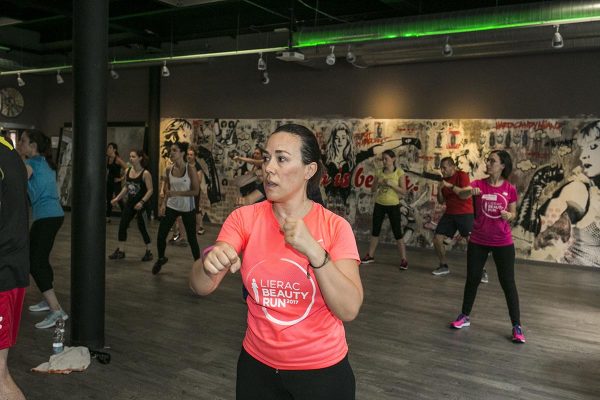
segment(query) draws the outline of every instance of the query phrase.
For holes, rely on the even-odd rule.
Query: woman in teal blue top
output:
[[[44,320],[34,325],[40,329],[52,327],[60,317],[65,320],[69,317],[62,309],[56,296],[53,286],[53,270],[48,259],[56,236],[64,220],[64,213],[59,201],[55,172],[50,166],[44,154],[50,151],[50,139],[41,132],[36,130],[27,130],[21,135],[18,148],[20,154],[24,157],[28,175],[28,193],[32,208],[32,215],[33,223],[30,229],[30,272],[44,298],[42,302],[29,307],[30,311],[50,311]]]

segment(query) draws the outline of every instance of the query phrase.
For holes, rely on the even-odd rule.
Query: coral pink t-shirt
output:
[[[248,326],[243,343],[244,349],[256,359],[273,368],[291,370],[324,368],[335,364],[343,359],[348,351],[343,323],[333,314],[324,301],[317,281],[306,257],[286,244],[272,209],[272,202],[264,201],[234,210],[224,223],[216,241],[228,242],[238,253],[243,253],[241,272],[244,284],[248,291]],[[344,219],[315,203],[303,220],[312,235],[329,254],[332,261],[347,259],[359,260],[356,243],[350,224]]]
[[[481,195],[473,196],[475,200],[475,218],[472,231],[470,237],[470,241],[474,243],[489,246],[507,246],[513,244],[512,233],[510,223],[501,218],[501,210],[508,210],[509,204],[517,202],[517,195],[515,187],[505,180],[499,187],[492,186],[485,180],[476,180],[471,183],[471,187],[481,189]]]

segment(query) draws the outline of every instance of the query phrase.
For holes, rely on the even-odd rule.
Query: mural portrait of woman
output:
[[[543,251],[547,248],[564,248],[563,258],[558,261],[575,264],[600,266],[600,121],[595,121],[583,127],[576,137],[577,143],[581,149],[579,158],[581,165],[569,182],[557,190],[553,197],[540,208],[542,229],[535,239],[534,250]]]
[[[333,128],[327,141],[324,162],[326,169],[326,176],[323,180],[327,197],[327,204],[332,209],[343,208],[351,191],[351,176],[356,164],[363,160],[357,160],[353,146],[351,133],[347,124],[343,122],[339,122]]]

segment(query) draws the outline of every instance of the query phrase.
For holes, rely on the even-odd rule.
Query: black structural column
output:
[[[151,209],[155,217],[158,215],[158,202],[157,202],[159,190],[159,173],[160,135],[160,106],[161,84],[161,68],[158,66],[149,67],[149,90],[148,113],[147,145],[147,150],[150,160],[150,172],[152,176],[154,191],[151,202]]]
[[[105,213],[106,136],[107,82],[108,4],[108,0],[73,0],[74,74],[73,169],[72,179],[73,191],[72,203],[71,256],[71,340],[73,345],[82,345],[94,349],[101,349],[104,345],[105,281],[105,242],[106,238]]]

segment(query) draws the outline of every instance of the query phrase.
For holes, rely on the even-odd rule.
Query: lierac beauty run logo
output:
[[[500,194],[482,194],[482,210],[484,214],[490,218],[496,219],[501,217],[501,211],[506,210],[508,205],[508,201],[506,197],[509,193],[504,193]]]
[[[305,319],[309,313],[315,302],[316,288],[314,277],[308,278],[306,270],[308,266],[303,266],[293,260],[285,258],[273,258],[264,260],[250,268],[246,278],[246,287],[250,289],[251,296],[254,301],[262,310],[266,318],[272,323],[286,326],[293,325]]]

